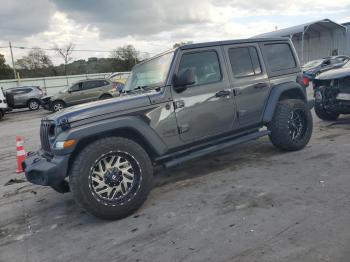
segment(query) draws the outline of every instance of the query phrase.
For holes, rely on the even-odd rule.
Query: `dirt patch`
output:
[[[217,210],[218,215],[224,215],[234,211],[255,208],[270,208],[274,207],[278,204],[275,196],[271,193],[253,191],[249,189],[245,191],[242,191],[236,188],[235,190],[226,195],[222,201],[217,207],[218,211]]]
[[[308,158],[305,160],[322,160],[330,158],[336,155],[335,153],[322,153]]]

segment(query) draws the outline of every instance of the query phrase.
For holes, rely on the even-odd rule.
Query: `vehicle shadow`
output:
[[[232,172],[236,171],[242,168],[253,166],[260,166],[263,164],[268,164],[269,162],[268,158],[277,155],[285,153],[273,147],[267,138],[256,141],[253,141],[205,156],[195,160],[190,161],[173,168],[167,169],[160,166],[155,169],[154,180],[154,187],[161,187],[176,182],[193,178],[204,176],[225,170]]]

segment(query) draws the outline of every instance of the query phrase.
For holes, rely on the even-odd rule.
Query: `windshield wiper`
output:
[[[148,91],[154,89],[146,85],[144,86],[139,86],[131,90],[124,90],[125,93],[134,93],[138,91]]]

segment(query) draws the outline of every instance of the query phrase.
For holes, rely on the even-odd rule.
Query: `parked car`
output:
[[[350,59],[350,57],[346,56],[331,56],[333,57],[328,57],[321,59],[311,61],[305,64],[302,69],[305,76],[312,80],[319,74],[326,71],[344,66]]]
[[[5,112],[9,110],[7,103],[6,96],[5,98],[5,93],[1,87],[0,92],[0,120],[4,117],[5,113]]]
[[[284,38],[266,38],[215,42],[185,45],[154,57],[135,66],[120,97],[106,101],[98,101],[64,110],[43,119],[40,127],[41,150],[28,156],[23,165],[26,177],[31,183],[48,186],[62,193],[72,191],[76,201],[92,214],[105,219],[118,219],[129,215],[139,208],[146,199],[152,186],[153,167],[157,165],[171,167],[192,159],[235,145],[268,135],[273,145],[282,150],[295,151],[303,149],[308,143],[312,134],[313,122],[310,110],[313,105],[313,100],[308,101],[297,56],[291,41]]]
[[[313,84],[314,89],[315,105],[315,112],[318,117],[323,120],[336,120],[340,114],[350,114],[350,62],[349,62],[341,68],[327,71],[317,76]]]
[[[16,87],[7,89],[6,91],[6,95],[8,102],[8,106],[15,109],[19,108],[23,108],[28,107],[30,111],[31,110],[37,110],[40,108],[41,102],[41,98],[45,96],[46,92],[42,90],[39,86],[19,86],[21,87]]]
[[[47,96],[42,99],[42,104],[45,109],[50,110],[56,112],[61,110],[67,107],[84,103],[90,102],[96,100],[102,100],[106,99],[111,98],[119,93],[115,84],[112,84],[109,80],[105,79],[93,79],[89,80],[85,80],[77,82],[57,94],[53,96]]]

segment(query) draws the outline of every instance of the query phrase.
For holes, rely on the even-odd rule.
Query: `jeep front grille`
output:
[[[54,123],[51,121],[46,120],[42,120],[40,130],[40,137],[42,149],[47,152],[51,152],[51,149],[49,139],[50,136],[54,135]]]

